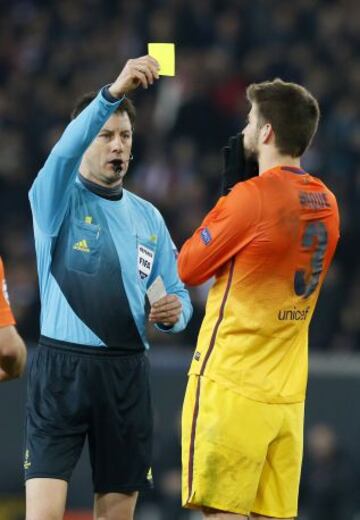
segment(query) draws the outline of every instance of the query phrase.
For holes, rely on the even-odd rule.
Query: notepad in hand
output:
[[[150,304],[151,305],[152,305],[156,302],[162,298],[167,295],[166,289],[163,281],[160,275],[159,275],[150,286],[147,290],[147,294]]]

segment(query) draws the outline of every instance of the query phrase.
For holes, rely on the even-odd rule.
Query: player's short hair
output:
[[[73,109],[71,113],[71,120],[73,119],[85,108],[94,100],[97,95],[97,92],[93,91],[84,94],[77,100]],[[127,97],[125,97],[117,108],[114,113],[122,113],[126,112],[128,114],[132,129],[134,129],[134,125],[136,116],[136,110],[134,105],[132,101]]]
[[[275,140],[276,146],[280,153],[294,157],[300,157],[310,145],[317,130],[320,116],[320,111],[318,102],[310,92],[302,86],[294,83],[289,83],[277,78],[272,81],[250,84],[246,91],[247,97],[251,104],[255,103],[258,109],[259,121],[261,125],[270,123],[275,133]]]

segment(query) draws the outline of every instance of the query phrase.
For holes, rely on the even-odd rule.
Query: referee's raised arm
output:
[[[140,86],[147,89],[158,77],[158,64],[151,56],[144,56],[139,58],[128,60],[126,64],[114,82],[108,87],[103,87],[95,98],[65,129],[60,139],[54,146],[43,167],[38,174],[29,193],[29,197],[35,222],[40,231],[51,236],[57,235],[66,212],[72,185],[75,181],[79,165],[83,154],[94,139],[104,124],[117,108],[126,94]]]

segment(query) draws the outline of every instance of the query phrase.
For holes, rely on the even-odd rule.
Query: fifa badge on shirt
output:
[[[150,275],[154,259],[154,253],[151,249],[147,247],[142,244],[138,244],[138,271],[141,279],[145,279]]]

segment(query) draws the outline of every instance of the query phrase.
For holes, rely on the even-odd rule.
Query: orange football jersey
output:
[[[215,282],[209,292],[204,319],[199,333],[198,342],[189,373],[204,375],[229,387],[247,397],[264,402],[275,403],[302,402],[305,397],[308,368],[308,330],[320,289],[334,253],[339,236],[339,215],[335,196],[320,180],[297,168],[283,166],[271,169],[252,179],[237,184],[227,196],[221,198],[189,240],[183,245],[178,260],[179,275],[187,285],[198,285],[215,275]]]
[[[3,264],[1,257],[0,258],[0,282],[1,286],[0,291],[0,327],[2,327],[15,324],[15,320],[13,315],[9,304],[6,283]]]

